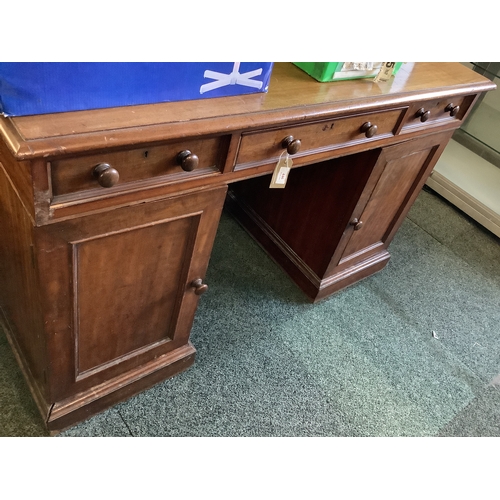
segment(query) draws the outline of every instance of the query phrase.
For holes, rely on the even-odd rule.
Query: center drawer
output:
[[[300,140],[300,149],[293,155],[294,163],[299,164],[305,162],[310,155],[359,143],[375,141],[382,138],[393,136],[404,114],[405,108],[399,108],[388,111],[363,114],[342,118],[334,118],[330,120],[251,133],[242,135],[240,146],[236,161],[235,171],[268,163],[274,163],[286,149],[285,139]]]
[[[198,139],[188,139],[181,142],[99,154],[94,154],[52,161],[51,168],[52,193],[55,197],[83,191],[95,192],[95,190],[116,191],[141,187],[147,184],[167,184],[219,173],[222,169],[229,141],[228,137],[218,137]]]

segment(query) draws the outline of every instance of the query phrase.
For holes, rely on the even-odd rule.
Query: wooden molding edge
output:
[[[112,379],[90,389],[77,394],[54,404],[47,419],[47,427],[53,434],[86,419],[110,407],[119,402],[129,398],[150,387],[187,369],[193,364],[196,350],[190,342],[156,359],[152,362]]]
[[[43,420],[46,421],[51,410],[50,406],[46,401],[35,380],[22,353],[22,351],[11,328],[3,310],[0,307],[0,327],[5,333],[8,342],[33,398]]]
[[[268,254],[290,277],[309,297],[314,298],[315,292],[320,288],[321,280],[316,274],[295,252],[257,213],[229,189],[225,206],[245,230]],[[297,273],[291,274],[290,268],[296,269]],[[295,275],[300,276],[300,281]]]
[[[339,290],[352,285],[363,279],[372,275],[385,267],[390,258],[390,253],[384,249],[382,251],[352,266],[345,269],[338,273],[332,275],[322,281],[318,294],[315,300],[315,302],[327,297]]]

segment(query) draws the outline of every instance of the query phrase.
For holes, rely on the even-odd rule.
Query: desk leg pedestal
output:
[[[225,204],[239,222],[312,300],[317,301],[382,269],[390,258],[388,247],[449,139],[452,134],[445,132],[400,144],[322,162],[305,168],[296,168],[291,171],[285,189],[269,189],[270,176],[260,177],[232,185]]]
[[[166,379],[174,376],[186,370],[194,363],[196,351],[191,342],[145,365],[80,393],[75,394],[52,404],[48,403],[43,395],[44,389],[37,384],[34,378],[29,365],[3,315],[0,319],[0,326],[6,334],[7,338],[25,378],[47,428],[52,435],[56,435],[61,431],[93,416],[145,390]]]
[[[128,206],[36,227],[7,179],[0,170],[0,306],[7,335],[49,431],[55,432],[75,424],[188,368],[194,362],[195,350],[189,340],[195,313],[201,294],[208,288],[203,282],[227,190],[226,185],[203,189],[194,193]]]

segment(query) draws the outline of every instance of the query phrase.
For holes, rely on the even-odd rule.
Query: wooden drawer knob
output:
[[[450,117],[451,115],[453,117],[457,115],[460,110],[460,106],[458,105],[454,106],[453,103],[451,103],[446,106],[445,111],[450,113]]]
[[[282,143],[282,147],[285,148],[290,155],[296,154],[300,149],[301,145],[301,141],[298,139],[294,139],[294,137],[292,136],[288,136],[283,139]]]
[[[93,175],[97,180],[100,186],[107,188],[111,187],[117,184],[119,180],[119,172],[108,164],[106,163],[102,163],[93,168]]]
[[[363,226],[363,222],[359,220],[356,218],[354,218],[350,223],[350,225],[355,226],[353,227],[355,231],[359,230]]]
[[[180,165],[183,170],[189,172],[197,168],[199,163],[199,159],[197,155],[193,154],[190,150],[185,150],[178,153],[176,158],[177,164]]]
[[[370,122],[366,122],[362,125],[361,130],[361,132],[365,133],[365,137],[369,138],[373,137],[377,132],[378,131],[378,127]]]
[[[425,122],[430,118],[430,114],[431,114],[429,110],[427,111],[423,108],[421,108],[417,111],[416,116],[419,117],[421,122]]]
[[[193,281],[192,281],[190,285],[194,289],[194,293],[197,295],[201,295],[207,291],[208,289],[208,285],[203,283],[201,279],[197,279]]]

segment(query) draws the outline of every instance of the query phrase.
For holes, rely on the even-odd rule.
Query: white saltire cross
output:
[[[230,85],[241,85],[256,88],[260,90],[262,88],[263,82],[253,80],[251,79],[262,74],[262,68],[241,74],[239,72],[240,63],[235,61],[231,74],[225,74],[209,70],[204,71],[204,77],[216,80],[212,82],[205,84],[200,87],[200,94],[222,87]]]

